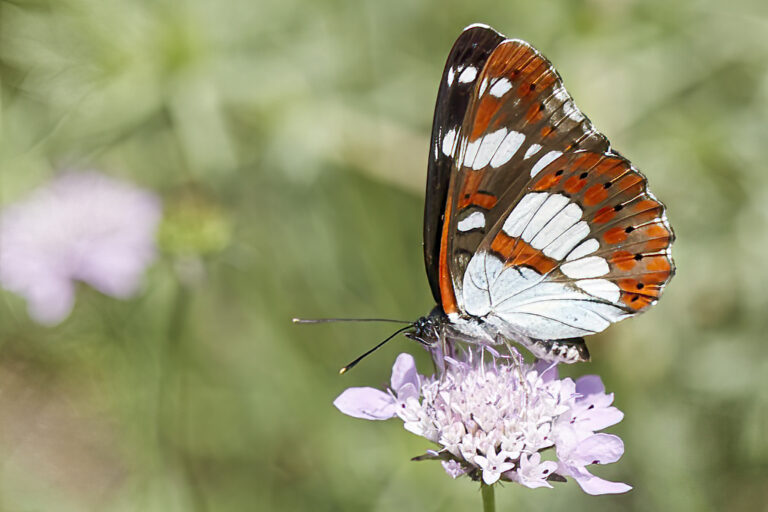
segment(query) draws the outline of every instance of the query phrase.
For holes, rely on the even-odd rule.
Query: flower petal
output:
[[[397,398],[399,402],[405,402],[412,398],[417,400],[419,396],[419,392],[416,386],[410,383],[406,383],[397,390]]]
[[[548,361],[540,360],[534,364],[534,368],[539,374],[544,382],[547,383],[552,381],[558,379],[558,370],[557,363],[553,363]]]
[[[525,454],[521,455],[519,463],[519,467],[513,474],[514,480],[524,486],[531,488],[548,487],[553,487],[547,481],[548,476],[557,469],[558,465],[553,461],[547,461],[541,462],[541,457],[540,453],[534,453],[529,457]]]
[[[74,304],[74,283],[58,277],[49,277],[47,281],[42,280],[30,287],[25,291],[28,302],[28,312],[35,321],[46,326],[53,326],[64,320],[72,311]]]
[[[617,482],[612,482],[601,478],[591,474],[583,468],[576,474],[571,475],[577,482],[582,489],[588,494],[592,495],[611,494],[618,494],[627,492],[633,488],[625,483]]]
[[[614,407],[609,407],[605,408],[597,408],[585,410],[578,415],[578,420],[576,424],[578,428],[593,431],[598,431],[618,423],[622,420],[624,415],[622,411]]]
[[[454,460],[450,460],[446,461],[441,461],[442,466],[448,475],[455,479],[463,475],[467,472],[467,469],[458,462]]]
[[[333,403],[341,412],[350,416],[363,419],[374,420],[384,420],[395,416],[395,400],[388,394],[375,388],[365,387],[354,387],[347,389],[339,395]]]
[[[483,470],[482,477],[483,481],[488,485],[492,485],[500,479],[501,473],[489,471],[487,470]]]
[[[624,452],[624,446],[622,440],[617,436],[610,434],[599,433],[591,436],[580,442],[570,454],[569,458],[570,462],[578,466],[583,466],[596,463],[603,464],[615,462],[620,459]]]
[[[419,384],[418,375],[413,356],[406,353],[401,353],[397,358],[392,368],[391,387],[394,392],[399,393],[400,388],[407,384],[411,384],[418,390]]]
[[[603,383],[598,375],[585,375],[576,380],[576,392],[584,396],[587,396],[595,394],[603,394],[605,390]]]

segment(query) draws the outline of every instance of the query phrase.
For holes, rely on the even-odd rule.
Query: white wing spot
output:
[[[585,280],[579,280],[575,282],[577,286],[589,294],[601,299],[617,303],[620,298],[620,287],[611,281],[604,279],[587,279]]]
[[[545,202],[540,206],[523,231],[521,235],[524,241],[531,243],[531,240],[547,226],[549,226],[551,219],[562,210],[570,201],[569,197],[559,194],[554,194],[549,196]]]
[[[526,194],[518,203],[510,213],[504,223],[502,229],[506,234],[512,237],[520,236],[523,230],[533,216],[536,211],[544,202],[549,195],[543,192]]]
[[[465,218],[457,223],[457,229],[462,232],[471,231],[469,230],[485,227],[485,215],[481,212],[475,211]]]
[[[481,84],[478,91],[478,97],[482,96],[488,84],[488,78],[485,78],[481,83]]]
[[[461,72],[458,78],[460,83],[467,83],[471,82],[476,79],[477,74],[477,70],[474,66],[469,66]]]
[[[568,254],[566,261],[569,261],[581,258],[595,252],[599,249],[600,245],[597,239],[592,238],[587,240],[582,243]]]
[[[553,242],[542,251],[545,255],[555,259],[560,260],[585,238],[589,235],[590,231],[588,223],[582,220],[573,225]]]
[[[525,140],[525,135],[522,133],[514,131],[510,131],[506,136],[499,146],[495,154],[491,160],[490,165],[495,168],[499,167],[509,161],[517,152]]]
[[[444,155],[449,157],[453,155],[454,146],[455,142],[456,134],[456,129],[452,129],[445,134],[442,143],[442,151]]]
[[[562,194],[550,194],[543,192],[526,194],[513,209],[505,220],[502,229],[506,234],[512,237],[520,237],[536,249],[542,250],[545,255],[554,259],[561,260],[591,232],[588,223],[581,219],[583,215],[583,209],[568,197]]]
[[[492,96],[501,98],[507,92],[512,88],[512,84],[509,80],[505,78],[500,78],[491,88],[489,92]]]
[[[541,145],[537,144],[532,144],[528,149],[524,155],[524,159],[527,159],[537,153],[542,147]]]
[[[473,169],[478,170],[487,166],[499,147],[499,146],[504,139],[507,132],[506,128],[503,128],[494,132],[484,136],[472,165]],[[468,163],[470,161],[464,160]]]
[[[480,138],[475,141],[467,144],[463,159],[461,164],[464,165],[471,164],[475,159],[479,148],[483,138]]]
[[[447,83],[450,87],[452,84],[454,79],[455,73],[454,68],[452,67],[448,70],[447,79]]]
[[[577,203],[570,203],[547,222],[544,226],[533,238],[530,242],[531,246],[537,249],[541,250],[565,233],[568,229],[579,221],[582,217],[582,210]]]
[[[591,256],[585,258],[569,262],[561,265],[560,270],[567,276],[576,279],[599,277],[609,273],[610,267],[605,259],[597,256]]]
[[[533,177],[553,161],[563,154],[559,151],[550,151],[540,158],[535,165],[531,168],[531,177]]]

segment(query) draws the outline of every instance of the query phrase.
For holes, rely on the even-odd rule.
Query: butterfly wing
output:
[[[425,200],[424,229],[424,258],[431,289],[436,301],[440,301],[440,293],[438,269],[440,250],[440,240],[450,175],[454,164],[454,149],[456,141],[461,137],[460,133],[477,76],[491,53],[505,37],[485,25],[473,25],[465,29],[454,45],[447,60],[439,87],[433,123]]]
[[[613,322],[642,311],[655,302],[674,271],[669,249],[673,236],[662,205],[647,191],[646,180],[628,161],[611,150],[608,141],[576,107],[551,63],[525,42],[506,39],[493,50],[476,81],[454,153],[455,171],[451,176],[441,237],[439,281],[444,312],[481,317],[499,330],[538,339],[562,339],[600,332]]]

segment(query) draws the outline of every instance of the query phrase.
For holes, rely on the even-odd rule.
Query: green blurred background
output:
[[[418,345],[401,338],[342,378],[336,370],[390,331],[388,325],[293,326],[291,316],[379,316],[414,319],[432,307],[421,256],[421,221],[428,141],[437,86],[447,53],[464,25],[484,21],[509,36],[529,40],[555,62],[582,111],[649,177],[654,192],[665,202],[678,238],[673,251],[679,269],[658,308],[590,339],[594,362],[568,369],[569,374],[600,373],[626,417],[613,431],[624,439],[627,453],[619,463],[595,469],[599,475],[636,486],[628,495],[590,497],[573,482],[548,490],[508,485],[497,492],[498,510],[768,510],[768,362],[765,345],[768,328],[768,176],[765,157],[768,130],[768,5],[763,1],[598,0],[541,2],[493,1],[249,0],[205,1],[0,0],[1,203],[14,201],[64,168],[96,169],[157,191],[166,200],[162,255],[146,275],[144,291],[131,301],[118,301],[81,286],[74,314],[57,328],[41,328],[28,319],[22,299],[4,292],[0,306],[0,511],[480,510],[478,484],[467,480],[452,481],[436,463],[408,461],[431,446],[403,430],[401,422],[366,422],[341,415],[331,402],[346,386],[384,384],[397,352],[415,353],[424,372],[430,368]]]

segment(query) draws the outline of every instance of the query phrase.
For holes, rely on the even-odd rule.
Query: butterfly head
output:
[[[444,312],[440,306],[436,306],[429,314],[418,319],[413,324],[413,330],[405,333],[407,338],[417,341],[423,345],[430,347],[435,345],[439,341],[442,326],[447,319]]]

